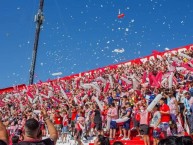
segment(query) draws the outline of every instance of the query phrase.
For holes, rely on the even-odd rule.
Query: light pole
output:
[[[34,46],[32,54],[32,61],[30,70],[30,74],[29,83],[30,85],[34,83],[34,75],[36,63],[37,53],[39,39],[41,24],[42,26],[44,18],[43,14],[43,10],[44,0],[40,0],[38,13],[35,16],[36,28],[35,37]]]

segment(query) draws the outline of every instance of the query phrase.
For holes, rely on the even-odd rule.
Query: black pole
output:
[[[36,28],[35,37],[34,46],[32,54],[32,61],[30,70],[30,74],[29,83],[30,85],[34,83],[34,75],[36,63],[37,52],[39,39],[41,25],[42,25],[44,18],[43,14],[43,10],[44,0],[40,0],[38,13],[35,16]]]

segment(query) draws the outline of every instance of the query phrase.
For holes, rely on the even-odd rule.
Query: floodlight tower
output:
[[[35,15],[35,19],[34,20],[36,24],[36,28],[35,37],[34,46],[32,54],[32,61],[30,70],[30,74],[29,83],[30,85],[34,83],[34,75],[36,63],[37,53],[39,38],[41,27],[41,26],[43,23],[44,18],[43,13],[44,0],[40,0],[38,13]]]

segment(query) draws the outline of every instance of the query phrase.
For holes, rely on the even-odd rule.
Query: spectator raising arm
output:
[[[53,124],[50,120],[49,116],[48,116],[46,111],[43,107],[42,110],[42,114],[45,122],[48,128],[48,131],[50,135],[50,138],[54,141],[55,145],[58,138],[58,134],[56,129]]]

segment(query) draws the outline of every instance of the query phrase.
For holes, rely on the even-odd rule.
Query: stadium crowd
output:
[[[184,49],[181,51],[171,51],[164,53],[155,52],[151,57],[144,59],[138,59],[132,62],[111,66],[96,70],[91,71],[75,77],[61,78],[53,81],[41,82],[30,86],[26,86],[21,89],[15,87],[13,91],[0,94],[0,112],[1,119],[10,137],[13,144],[26,139],[26,133],[30,137],[30,131],[37,134],[31,138],[40,139],[45,136],[49,136],[56,143],[57,137],[64,142],[68,142],[67,137],[68,135],[79,144],[82,144],[82,138],[87,139],[91,136],[98,136],[94,144],[100,144],[100,139],[105,137],[104,141],[117,139],[124,140],[131,140],[136,135],[143,139],[145,145],[150,145],[151,141],[155,145],[161,144],[163,140],[170,136],[180,137],[193,135],[193,57],[193,53],[192,49]],[[35,126],[36,130],[34,132],[30,130]],[[39,129],[36,125],[37,121],[39,124]],[[53,123],[57,131],[57,136],[56,134]]]

